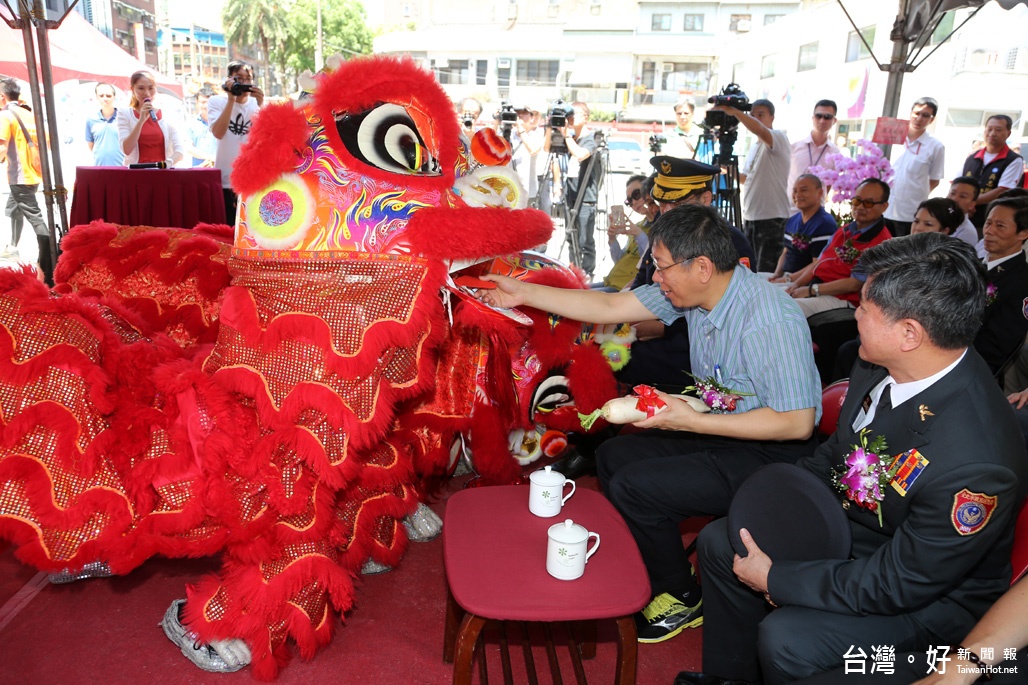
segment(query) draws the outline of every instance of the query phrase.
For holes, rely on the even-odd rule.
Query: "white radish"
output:
[[[602,418],[612,424],[622,424],[635,423],[649,418],[646,412],[637,406],[641,398],[637,396],[629,396],[609,400],[602,407],[587,418],[582,414],[583,426],[588,430],[597,418]],[[709,407],[699,399],[691,396],[674,395],[669,396],[688,403],[693,410],[701,413],[710,411]],[[654,414],[663,411],[664,407],[655,409]]]

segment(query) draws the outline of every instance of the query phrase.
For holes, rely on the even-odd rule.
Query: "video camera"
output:
[[[567,125],[567,118],[573,118],[574,110],[572,106],[558,98],[551,105],[547,113],[548,125],[552,129],[563,128]]]
[[[648,140],[650,152],[655,155],[659,155],[661,152],[662,146],[667,143],[667,137],[661,134],[652,134]]]
[[[494,115],[494,119],[499,121],[502,135],[509,143],[512,129],[518,118],[516,110],[508,100],[502,100],[500,109]]]
[[[231,86],[227,87],[223,85],[223,90],[236,97],[237,97],[245,93],[253,92],[254,86],[250,84],[245,84],[234,80]]]
[[[751,110],[751,104],[746,94],[734,83],[729,83],[717,94],[707,99],[709,104],[730,106],[740,111],[747,112]],[[739,123],[737,118],[723,111],[707,110],[704,120],[704,125],[709,128],[720,128],[725,130],[734,129]]]

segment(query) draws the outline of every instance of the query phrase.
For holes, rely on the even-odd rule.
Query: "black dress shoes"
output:
[[[596,469],[595,458],[583,455],[574,445],[569,445],[563,457],[552,465],[552,470],[560,473],[569,479],[573,480],[581,476],[596,475]]]
[[[720,678],[721,677],[695,672],[687,672],[683,671],[678,674],[673,685],[760,685],[751,681],[736,680]]]

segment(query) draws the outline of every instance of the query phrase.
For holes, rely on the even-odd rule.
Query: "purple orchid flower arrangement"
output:
[[[870,429],[865,428],[859,434],[859,445],[853,445],[853,450],[846,455],[844,463],[836,468],[831,475],[836,488],[844,493],[847,499],[861,507],[877,514],[879,525],[883,525],[880,504],[884,497],[886,487],[894,477],[900,460],[894,460],[886,453],[887,445],[883,436],[877,436],[869,442],[868,437]]]
[[[878,145],[866,139],[862,139],[857,142],[857,154],[852,158],[840,153],[828,155],[826,161],[833,163],[834,169],[814,165],[807,171],[819,177],[823,184],[833,190],[832,201],[839,203],[850,200],[854,195],[858,185],[867,178],[878,178],[890,185],[895,173],[891,164]]]
[[[986,289],[986,306],[988,306],[995,302],[998,295],[998,290],[997,286],[993,283],[988,283]]]
[[[721,384],[714,377],[702,378],[690,374],[694,379],[694,384],[685,388],[683,393],[693,392],[710,408],[712,413],[730,413],[736,410],[738,400],[745,396],[750,396],[754,394],[732,390]]]

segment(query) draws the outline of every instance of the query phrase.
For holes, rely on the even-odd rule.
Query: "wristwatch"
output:
[[[819,297],[819,283],[815,283],[810,285],[808,291],[809,293],[809,297]]]

